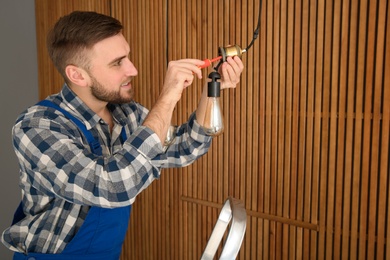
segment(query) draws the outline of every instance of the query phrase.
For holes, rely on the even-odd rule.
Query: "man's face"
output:
[[[137,70],[129,59],[128,57],[130,50],[129,45],[121,33],[112,37],[103,40],[94,45],[90,54],[90,69],[87,71],[92,81],[91,90],[92,95],[97,99],[101,101],[113,103],[127,103],[132,100],[134,91],[131,82],[134,76],[138,74]]]

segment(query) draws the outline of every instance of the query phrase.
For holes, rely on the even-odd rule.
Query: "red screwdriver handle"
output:
[[[219,57],[214,58],[210,60],[211,59],[207,59],[203,60],[204,62],[204,64],[200,66],[198,66],[200,69],[208,67],[214,62],[219,60],[223,57],[221,56],[217,56]]]

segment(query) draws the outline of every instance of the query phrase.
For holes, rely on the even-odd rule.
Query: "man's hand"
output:
[[[235,88],[240,81],[240,77],[242,72],[244,68],[244,66],[241,60],[238,56],[233,56],[235,57],[228,57],[225,62],[221,65],[219,69],[219,73],[221,74],[221,89],[230,88]]]
[[[195,59],[183,59],[169,62],[165,78],[163,87],[161,92],[161,96],[168,97],[171,101],[175,103],[179,101],[181,97],[182,93],[184,89],[192,84],[195,74],[198,78],[202,78],[201,70],[199,66],[204,64],[204,61]]]

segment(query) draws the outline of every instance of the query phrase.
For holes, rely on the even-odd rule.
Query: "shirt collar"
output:
[[[94,112],[75,94],[70,88],[67,84],[64,84],[59,96],[62,98],[62,102],[70,109],[72,110],[72,112],[80,118],[88,129],[90,129],[94,127],[98,124],[101,119],[98,115]]]

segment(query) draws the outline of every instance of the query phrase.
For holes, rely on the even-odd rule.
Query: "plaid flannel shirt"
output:
[[[178,128],[174,142],[165,150],[156,134],[142,124],[148,113],[147,109],[135,102],[123,105],[108,104],[116,124],[111,133],[107,124],[91,110],[65,85],[61,92],[48,98],[82,121],[95,138],[99,139],[103,152],[103,156],[98,156],[92,153],[86,139],[74,123],[62,115],[62,113],[51,108],[40,106],[32,106],[19,116],[13,129],[13,142],[15,151],[19,161],[23,208],[26,217],[3,232],[2,241],[9,249],[20,252],[61,253],[80,228],[91,206],[111,208],[131,205],[138,194],[160,176],[160,168],[187,166],[208,151],[212,137],[206,136],[195,119],[195,114],[191,115],[189,121]],[[128,140],[122,140],[120,133],[124,127]]]

